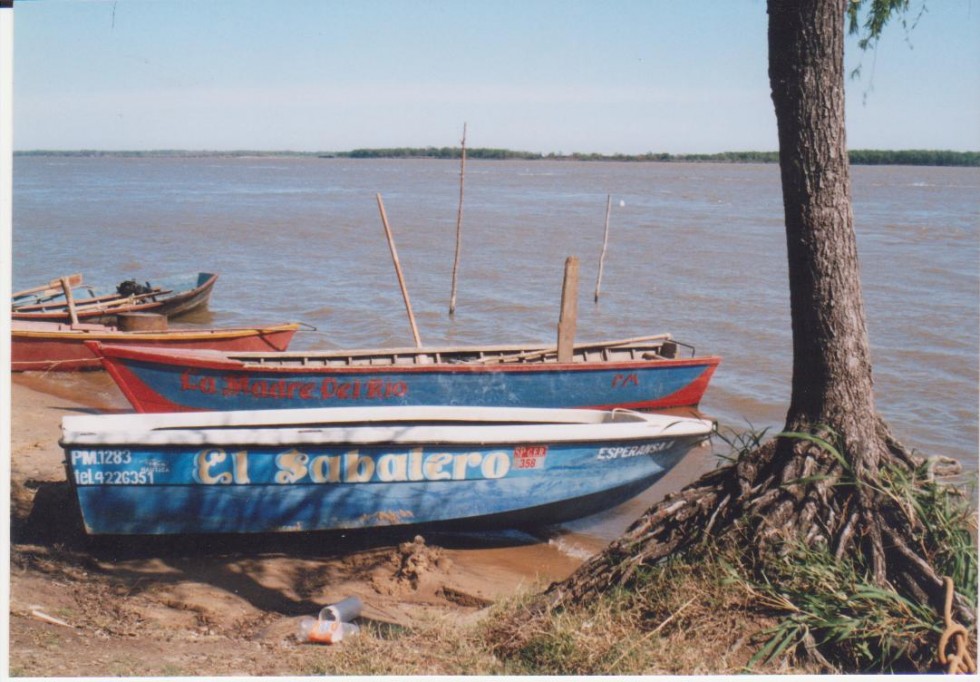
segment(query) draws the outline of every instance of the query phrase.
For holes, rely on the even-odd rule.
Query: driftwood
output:
[[[73,628],[70,624],[61,619],[49,615],[33,607],[29,615],[37,620],[50,624],[69,628]]]

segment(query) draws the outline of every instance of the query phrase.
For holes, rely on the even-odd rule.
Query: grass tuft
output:
[[[614,588],[592,603],[570,606],[548,617],[514,618],[527,605],[517,602],[500,605],[499,619],[488,618],[483,627],[483,636],[494,654],[505,663],[506,674],[529,675],[650,675],[733,674],[745,671],[756,647],[752,644],[773,622],[754,605],[747,591],[730,584],[730,562],[722,560],[717,547],[705,545],[696,553],[639,570],[635,582],[627,588]],[[762,666],[770,670],[785,669],[784,661]],[[514,622],[522,623],[515,631]]]
[[[934,652],[930,647],[938,638],[941,619],[930,606],[910,601],[894,591],[877,587],[870,582],[865,568],[847,559],[837,559],[824,548],[810,548],[800,545],[779,560],[769,562],[761,579],[742,577],[743,587],[781,616],[780,622],[766,631],[766,641],[749,663],[770,662],[783,655],[804,655],[812,646],[837,669],[847,672],[909,672],[929,670]]]
[[[728,446],[730,454],[726,455],[719,454],[719,458],[729,463],[733,463],[749,453],[760,448],[765,441],[769,429],[768,427],[758,430],[748,423],[748,429],[741,431],[729,428],[723,430],[719,429],[716,434],[718,438]]]

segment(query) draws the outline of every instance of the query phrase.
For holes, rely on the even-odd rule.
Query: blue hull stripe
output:
[[[480,406],[567,407],[640,406],[666,398],[687,388],[710,368],[705,365],[658,366],[629,369],[590,369],[559,371],[519,371],[401,372],[390,369],[374,373],[340,374],[312,377],[308,374],[282,372],[254,374],[252,378],[205,368],[193,368],[180,373],[154,364],[127,361],[127,368],[170,403],[192,410],[238,410],[316,407],[396,405],[457,405]]]

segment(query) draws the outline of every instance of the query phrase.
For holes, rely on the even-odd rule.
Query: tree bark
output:
[[[791,428],[828,423],[840,424],[847,440],[866,446],[857,449],[870,455],[881,449],[865,447],[874,441],[875,410],[870,355],[851,206],[850,178],[845,135],[843,45],[845,0],[769,0],[769,75],[778,129],[787,246],[794,353],[792,393],[786,424]]]
[[[844,18],[848,0],[769,0],[769,76],[778,129],[790,287],[790,300],[794,350],[792,393],[786,420],[787,431],[807,431],[822,427],[833,429],[847,454],[856,479],[874,481],[888,448],[878,431],[868,337],[860,282],[859,265],[853,221],[845,129],[844,56]],[[885,583],[885,569],[880,535],[872,532],[868,537],[870,556],[876,581]],[[869,486],[858,486],[858,503],[868,521],[874,507]],[[784,444],[779,450],[789,454],[791,448]]]

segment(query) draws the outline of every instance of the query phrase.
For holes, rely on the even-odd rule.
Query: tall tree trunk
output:
[[[778,129],[789,273],[794,352],[791,401],[786,420],[787,431],[805,431],[825,427],[837,433],[857,480],[876,481],[880,461],[888,450],[875,407],[869,345],[861,289],[852,211],[845,129],[844,54],[844,18],[848,0],[769,0],[769,76]],[[881,583],[886,579],[880,537],[874,532],[869,539],[875,576]],[[870,488],[858,487],[858,499],[864,514],[871,514]],[[790,443],[779,446],[780,453],[790,453]],[[791,468],[790,476],[802,473]]]
[[[848,0],[769,0],[769,75],[778,128],[789,271],[794,357],[791,401],[786,426],[794,430],[830,424],[842,434],[848,450],[859,459],[855,465],[874,471],[882,449],[875,446],[877,415],[874,400],[870,355],[851,206],[849,167],[844,126],[844,14]]]

